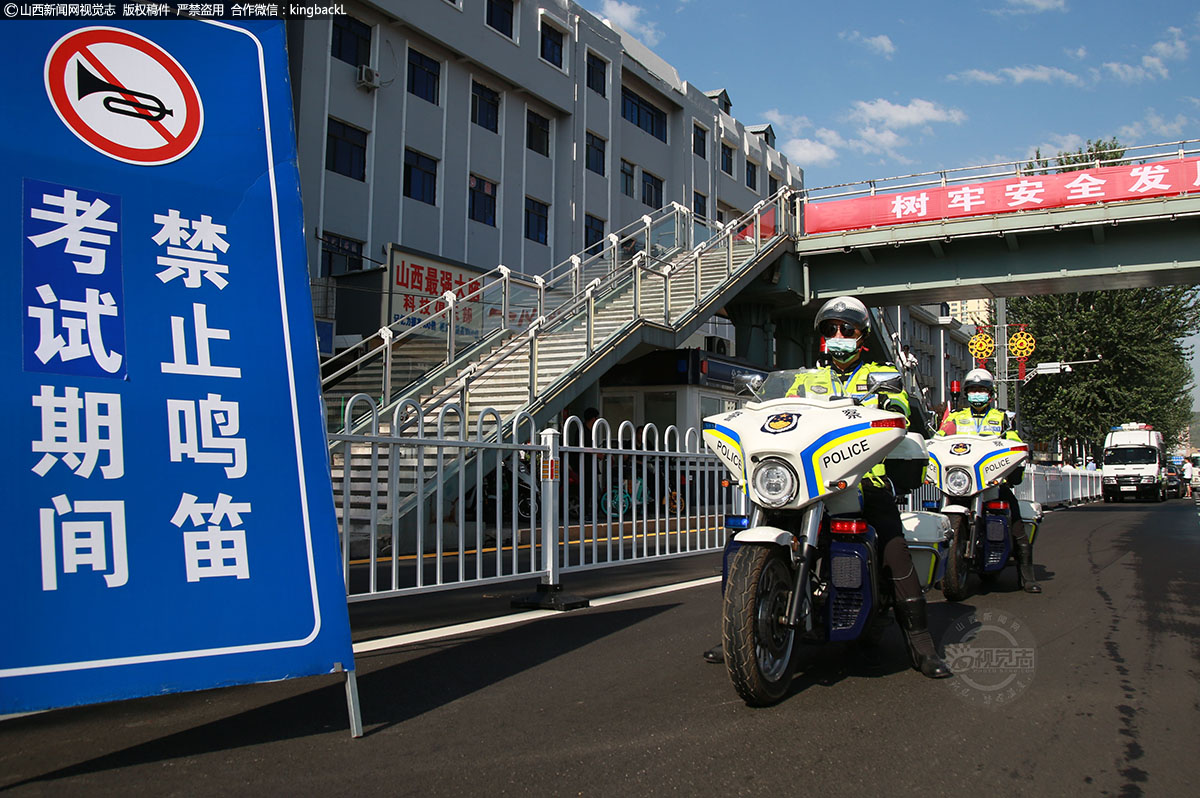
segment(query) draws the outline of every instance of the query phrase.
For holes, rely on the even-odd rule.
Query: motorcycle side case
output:
[[[950,548],[952,531],[949,520],[940,513],[918,511],[916,512],[901,512],[901,519],[907,544],[919,579],[923,590],[928,590],[930,586],[943,578],[945,567],[945,557]]]
[[[1019,499],[1018,501],[1020,516],[1024,520],[1028,537],[1030,544],[1034,542],[1035,537],[1044,513],[1040,503]]]
[[[889,453],[885,463],[886,473],[897,493],[909,492],[918,488],[924,483],[925,472],[929,462],[928,450],[922,437],[915,433],[910,433]]]

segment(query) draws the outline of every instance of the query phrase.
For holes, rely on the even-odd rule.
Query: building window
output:
[[[779,181],[774,175],[768,175],[768,194],[772,196],[779,190]]]
[[[495,216],[497,189],[496,184],[472,174],[469,179],[469,219],[494,227],[496,223]]]
[[[438,105],[440,69],[440,63],[410,48],[409,53],[408,86],[409,92],[436,105]]]
[[[436,205],[436,193],[437,161],[429,157],[410,149],[406,149],[403,176],[403,195],[431,205]]]
[[[498,92],[472,81],[471,116],[471,121],[493,132],[498,132],[498,120],[500,96]]]
[[[707,218],[707,197],[699,192],[694,192],[693,203],[693,211],[696,216],[702,219]]]
[[[549,206],[536,200],[527,197],[525,201],[525,238],[544,245],[548,243],[548,216]]]
[[[601,175],[605,175],[605,156],[606,140],[587,132],[586,137],[585,164],[586,168]]]
[[[757,171],[758,165],[747,160],[746,169],[746,186],[752,190],[757,191]]]
[[[486,11],[486,24],[512,40],[514,29],[514,0],[487,0]]]
[[[647,100],[638,95],[627,88],[622,88],[622,117],[664,142],[667,142],[666,125],[666,114]]]
[[[549,153],[549,140],[550,120],[531,110],[527,110],[527,148],[548,157]]]
[[[606,96],[606,75],[607,63],[602,59],[594,54],[589,52],[586,58],[586,84],[588,88],[596,92],[602,96]]]
[[[707,145],[707,131],[698,125],[693,128],[693,151],[695,155],[706,159]]]
[[[563,52],[564,34],[559,30],[543,20],[541,26],[540,54],[543,59],[561,69],[563,64]]]
[[[642,175],[642,202],[647,205],[653,208],[661,208],[663,205],[663,181],[643,170]]]
[[[363,270],[363,242],[327,232],[321,236],[322,243],[321,256],[321,277],[327,277]]]
[[[365,168],[367,133],[334,119],[328,119],[326,151],[326,169],[360,181],[365,181]]]
[[[593,255],[599,252],[602,247],[604,235],[604,221],[589,214],[585,214],[584,227],[584,242],[587,255]]]
[[[722,142],[721,147],[721,170],[729,175],[733,176],[733,157],[734,153],[733,149]]]
[[[622,159],[621,164],[621,189],[622,193],[629,197],[634,197],[635,171],[635,165]]]
[[[335,15],[333,19],[331,51],[331,56],[356,67],[370,62],[371,28],[362,22],[347,15]]]

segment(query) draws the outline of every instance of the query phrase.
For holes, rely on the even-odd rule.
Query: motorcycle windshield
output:
[[[759,394],[758,401],[766,401],[788,397],[798,397],[805,398],[804,379],[805,375],[817,373],[817,369],[800,368],[770,372],[767,377]]]

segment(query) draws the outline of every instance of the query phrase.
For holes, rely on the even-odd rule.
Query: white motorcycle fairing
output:
[[[999,485],[1002,480],[1028,459],[1029,449],[1027,444],[1002,438],[970,435],[937,436],[928,442],[930,466],[927,472],[936,486],[946,494],[962,498],[975,495],[985,489]],[[948,490],[946,483],[947,476],[952,471],[965,474],[970,478],[964,491],[952,493]]]
[[[758,403],[749,403],[739,410],[706,418],[703,423],[703,437],[707,445],[736,477],[756,505],[778,510],[796,510],[821,499],[830,500],[837,494],[856,487],[870,469],[882,461],[906,436],[906,421],[902,415],[856,404],[850,398],[819,398],[785,397]],[[796,485],[789,498],[782,502],[765,499],[754,484],[755,471],[768,459],[781,460],[795,473]],[[831,512],[857,511],[857,506],[830,506]],[[748,462],[746,451],[753,453],[753,461]]]

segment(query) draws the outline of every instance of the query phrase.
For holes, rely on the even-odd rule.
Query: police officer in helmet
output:
[[[1021,439],[1009,420],[1008,414],[992,405],[995,389],[995,382],[991,373],[985,369],[977,368],[968,372],[963,381],[963,390],[966,395],[968,407],[950,414],[943,423],[937,434],[965,434],[989,437],[1000,437],[1019,442]],[[1018,565],[1019,581],[1026,593],[1041,593],[1043,588],[1035,581],[1032,550],[1019,509],[1017,500],[1009,484],[1005,482],[999,486],[999,498],[1009,504],[1010,533]]]
[[[939,656],[927,626],[926,603],[905,539],[894,492],[881,463],[860,482],[864,517],[875,528],[884,571],[891,584],[897,618],[905,634],[914,668],[929,678],[944,678],[953,674]],[[867,393],[867,375],[873,372],[895,372],[894,367],[863,361],[863,347],[870,328],[870,318],[866,305],[852,297],[844,296],[828,300],[817,313],[815,325],[831,364],[798,376],[794,391],[803,386],[808,395],[850,396],[861,397]],[[909,415],[908,395],[900,392],[878,395],[871,400],[882,408]],[[722,662],[720,645],[704,653],[709,662]]]

